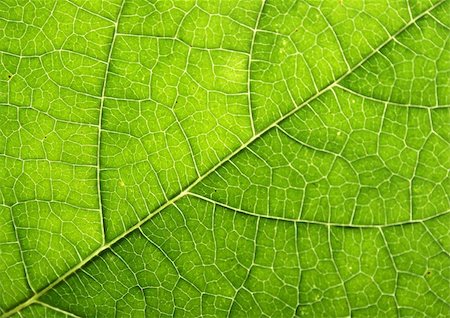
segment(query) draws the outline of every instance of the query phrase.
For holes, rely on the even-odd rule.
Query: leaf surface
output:
[[[0,7],[0,315],[23,317],[110,317],[233,316],[264,317],[448,317],[450,313],[450,146],[450,1],[425,1],[266,1],[240,0],[215,1],[73,0],[4,0]]]

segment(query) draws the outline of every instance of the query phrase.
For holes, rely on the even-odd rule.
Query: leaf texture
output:
[[[230,317],[450,317],[450,109],[450,0],[311,1],[208,0],[2,0],[0,10],[0,315],[19,317]]]

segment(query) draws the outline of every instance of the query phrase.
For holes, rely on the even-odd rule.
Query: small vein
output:
[[[353,95],[369,100],[379,103],[386,103],[391,104],[395,106],[423,109],[450,108],[450,105],[445,105],[427,106],[415,104],[411,104],[395,102],[396,101],[385,100],[374,97],[364,95],[338,83],[336,86],[337,87]]]
[[[422,219],[401,221],[399,222],[384,224],[379,224],[375,225],[371,224],[361,224],[339,223],[320,221],[305,219],[297,219],[275,216],[270,215],[260,214],[239,208],[233,207],[226,204],[210,198],[205,197],[196,193],[189,192],[188,195],[199,199],[222,207],[228,210],[237,212],[258,218],[295,223],[315,224],[325,226],[337,227],[346,228],[376,228],[376,229],[393,227],[398,226],[402,226],[419,223],[423,224],[425,222],[450,214],[450,211],[448,211]]]
[[[125,4],[125,0],[122,0],[121,6],[116,20],[114,23],[114,29],[112,37],[112,40],[107,60],[107,67],[106,67],[103,81],[100,106],[98,118],[98,125],[97,148],[97,158],[96,167],[98,202],[98,207],[100,211],[101,215],[102,239],[102,244],[104,244],[106,235],[105,231],[103,210],[102,208],[101,185],[100,175],[101,171],[101,159],[101,140],[102,124],[103,110],[105,101],[107,82],[112,60],[112,55],[114,48],[116,40],[118,30],[118,26],[121,15]]]
[[[251,69],[252,59],[255,41],[259,26],[261,17],[265,6],[265,1],[267,0],[262,0],[261,6],[255,23],[255,27],[253,30],[252,38],[251,42],[249,55],[248,57],[248,61],[247,76],[248,74],[247,83],[247,91],[248,105],[248,109],[251,127],[252,131],[252,135],[255,135],[255,126],[253,116],[251,96]]]
[[[57,312],[62,313],[70,317],[81,318],[81,317],[76,315],[72,313],[57,307],[51,305],[47,303],[40,301],[36,301],[36,304],[38,304],[42,306],[50,309]]]

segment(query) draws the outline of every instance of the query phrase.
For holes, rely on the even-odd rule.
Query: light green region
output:
[[[0,8],[0,316],[23,317],[446,317],[450,316],[450,1],[262,0],[32,0],[2,0]]]

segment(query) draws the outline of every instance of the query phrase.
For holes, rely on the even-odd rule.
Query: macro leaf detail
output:
[[[174,317],[450,317],[450,0],[405,1],[301,0],[151,0],[2,0],[0,10],[0,315],[19,317]]]

